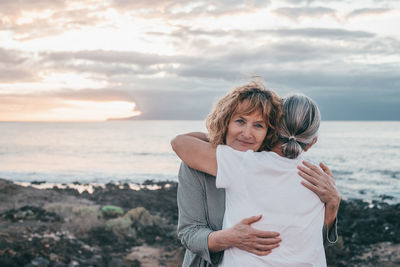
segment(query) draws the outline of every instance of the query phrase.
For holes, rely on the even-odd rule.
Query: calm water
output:
[[[82,183],[128,182],[141,182],[147,179],[162,180],[176,180],[180,161],[170,149],[169,141],[177,134],[192,131],[205,131],[204,121],[122,121],[117,122],[82,123],[0,123],[0,177],[20,182],[37,180],[50,182],[67,183],[78,181]],[[337,185],[344,198],[355,197],[366,199],[379,199],[383,194],[395,197],[389,202],[400,202],[400,122],[322,122],[319,141],[306,155],[315,162],[322,161],[329,165],[334,172]]]

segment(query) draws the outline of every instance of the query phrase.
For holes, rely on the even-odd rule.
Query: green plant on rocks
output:
[[[111,205],[105,205],[107,206],[103,206],[102,209],[103,216],[106,218],[114,218],[122,216],[124,213],[124,211],[119,207]]]

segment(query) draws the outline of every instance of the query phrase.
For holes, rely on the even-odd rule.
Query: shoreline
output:
[[[76,189],[81,195],[86,190],[89,194],[93,194],[94,190],[98,187],[104,189],[108,184],[118,186],[120,190],[128,187],[132,190],[138,191],[142,189],[155,190],[161,189],[164,185],[166,187],[173,186],[179,182],[173,180],[157,181],[150,179],[145,180],[141,183],[135,182],[128,182],[110,181],[106,183],[93,182],[91,183],[81,183],[77,181],[68,183],[58,183],[42,181],[38,181],[36,180],[23,182],[19,181],[14,181],[4,178],[0,178],[0,180],[5,180],[24,187],[31,187],[42,190],[47,189]],[[400,203],[400,199],[399,199],[394,196],[385,194],[381,194],[375,199],[370,199],[351,197],[341,197],[341,201],[350,201],[356,199],[361,200],[368,203],[370,208],[372,208],[375,202],[384,202],[391,205],[395,205]]]
[[[0,266],[22,266],[27,264],[47,266],[72,266],[85,265],[106,266],[110,265],[121,266],[178,266],[182,262],[184,250],[176,236],[176,228],[178,215],[176,200],[177,182],[154,182],[149,180],[141,184],[54,184],[38,182],[20,184],[0,179],[0,258]],[[382,201],[367,202],[357,199],[348,199],[341,202],[338,218],[338,227],[339,241],[326,249],[328,266],[400,266],[400,204],[389,204]]]
[[[73,189],[77,190],[80,194],[84,193],[86,190],[89,194],[93,194],[96,188],[100,188],[105,189],[107,184],[112,184],[117,185],[119,189],[123,189],[128,188],[132,190],[138,191],[142,189],[152,190],[156,190],[160,189],[164,186],[167,188],[171,186],[171,182],[167,182],[162,186],[157,184],[146,184],[146,180],[144,184],[132,183],[94,183],[82,184],[77,182],[71,183],[65,184],[67,183],[54,183],[33,181],[31,182],[13,182],[14,184],[25,187],[30,187],[41,190],[48,189]]]

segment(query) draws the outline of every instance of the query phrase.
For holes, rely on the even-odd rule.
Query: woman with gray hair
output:
[[[216,146],[197,138],[191,134],[177,136],[172,142],[173,149],[184,162],[193,168],[207,173],[216,176],[216,187],[225,189],[226,195],[226,207],[223,222],[223,229],[230,228],[244,218],[260,213],[264,217],[251,225],[259,230],[279,232],[282,242],[267,256],[261,256],[232,247],[225,250],[221,266],[326,266],[322,235],[321,230],[323,226],[326,212],[325,206],[320,195],[311,192],[318,189],[314,184],[305,182],[298,173],[298,165],[305,163],[301,153],[308,150],[317,140],[317,134],[320,122],[320,115],[317,105],[309,98],[303,95],[293,95],[283,101],[283,117],[280,124],[280,134],[278,142],[270,152],[239,151],[225,145]],[[246,116],[240,116],[231,123],[234,131],[236,122],[240,128],[248,121],[258,121],[260,116],[253,113]],[[310,181],[312,175],[308,169],[299,166],[304,172],[301,176]],[[312,171],[317,171],[314,167]]]

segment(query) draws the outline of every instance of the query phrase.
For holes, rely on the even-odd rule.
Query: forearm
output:
[[[189,134],[183,134],[175,137],[171,142],[172,148],[181,160],[185,162],[189,166],[194,169],[207,173],[211,175],[216,176],[217,172],[216,147],[216,145],[209,143]],[[192,134],[200,136],[200,134],[194,133]]]
[[[216,231],[210,233],[208,237],[208,248],[210,252],[219,252],[227,249],[231,247],[232,247],[233,240],[232,236],[229,233],[230,229],[226,229],[222,230]]]
[[[331,228],[334,222],[337,215],[337,211],[335,207],[327,205],[326,204],[325,211],[325,215],[324,224],[327,225],[328,229],[332,229]]]
[[[340,202],[340,197],[337,197],[325,204],[325,213],[324,224],[327,225],[329,231],[331,228],[337,216],[338,211]]]
[[[191,132],[186,134],[184,135],[186,135],[194,137],[206,142],[209,142],[209,139],[206,133],[202,132]]]

